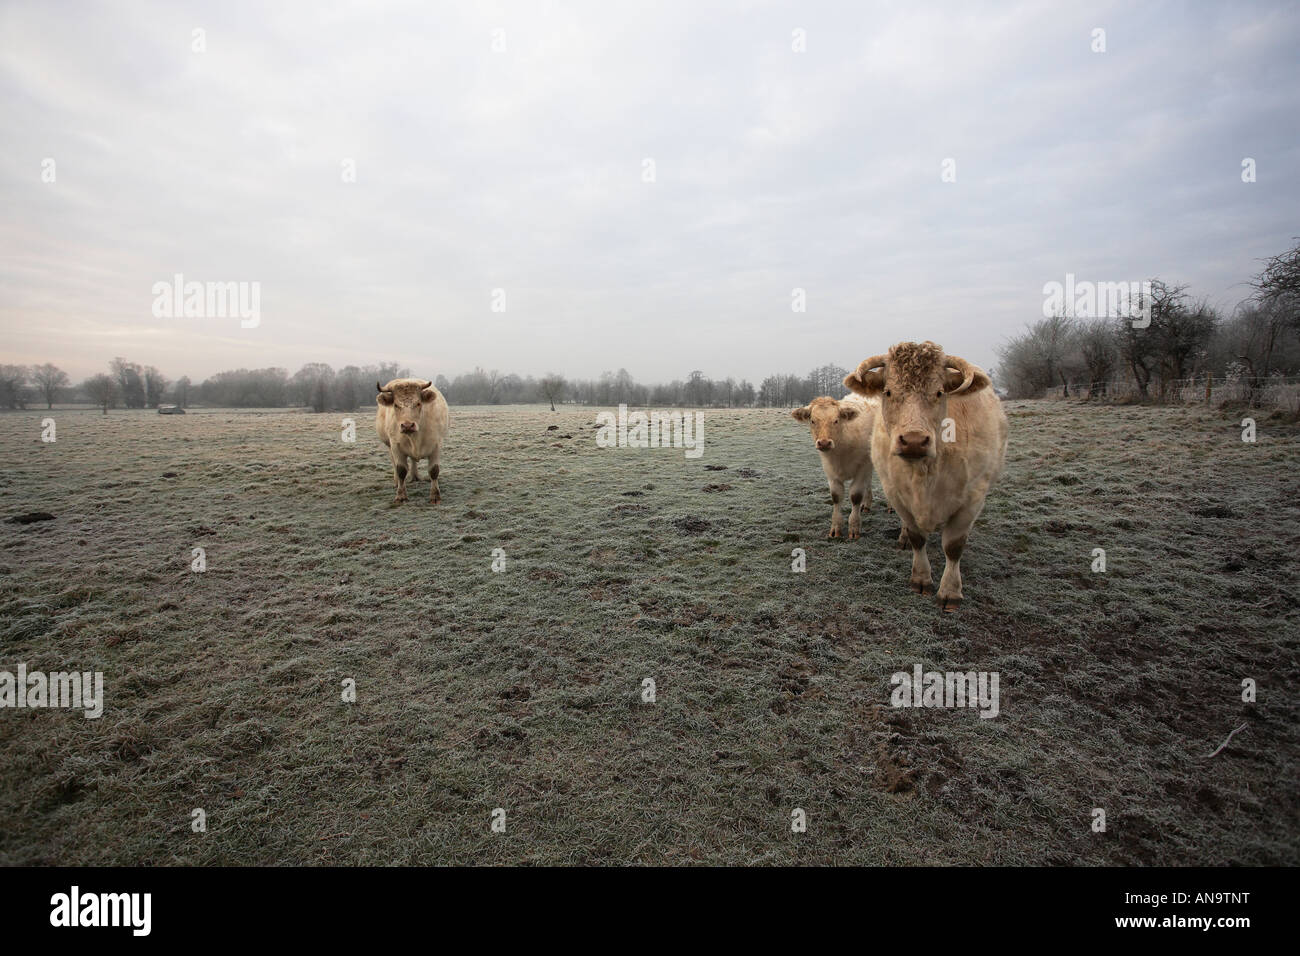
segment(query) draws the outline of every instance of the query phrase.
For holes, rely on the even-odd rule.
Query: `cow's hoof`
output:
[[[841,538],[841,533],[838,528],[834,528],[828,533],[827,538],[830,539]]]
[[[435,505],[441,503],[441,495],[431,496],[428,503]]]
[[[900,534],[896,542],[896,547],[900,550],[902,550],[910,548],[910,542],[906,534]]]
[[[961,596],[951,597],[937,596],[937,602],[941,610],[945,613],[952,613],[957,611],[963,599]]]
[[[860,537],[860,531],[856,529],[850,529],[848,536],[848,540],[858,540]]]
[[[928,595],[932,586],[932,581],[910,581],[910,587],[913,592],[922,595]]]

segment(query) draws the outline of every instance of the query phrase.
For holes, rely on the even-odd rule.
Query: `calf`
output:
[[[828,396],[816,397],[809,405],[792,410],[792,417],[799,421],[808,423],[827,479],[832,501],[832,518],[829,538],[840,538],[842,529],[841,503],[846,487],[850,485],[851,511],[847,538],[853,540],[860,538],[860,517],[863,504],[869,509],[871,502],[871,437],[878,403],[851,395],[840,401]]]
[[[926,548],[926,536],[938,528],[947,561],[936,598],[944,612],[954,611],[963,598],[960,561],[972,524],[982,509],[988,490],[1003,471],[1008,429],[1006,416],[984,371],[928,342],[895,344],[887,354],[864,359],[843,383],[858,394],[881,401],[871,440],[872,461],[890,505],[898,512],[914,555],[910,583],[913,590],[924,595],[933,584]]]
[[[413,379],[394,379],[386,385],[378,385],[376,429],[381,440],[389,449],[394,471],[396,490],[395,503],[407,501],[406,484],[408,480],[418,480],[417,463],[422,458],[427,459],[431,485],[430,504],[441,501],[438,483],[441,446],[449,431],[449,410],[444,398],[429,382]]]

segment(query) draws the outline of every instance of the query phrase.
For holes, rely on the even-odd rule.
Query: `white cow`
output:
[[[376,429],[381,440],[390,450],[396,486],[396,502],[407,501],[406,486],[407,480],[418,480],[417,464],[420,459],[427,459],[431,484],[430,504],[441,501],[438,483],[441,446],[449,431],[449,411],[446,401],[430,381],[411,379],[393,379],[386,385],[378,385]]]
[[[989,489],[1003,471],[1008,433],[1007,418],[985,372],[961,358],[947,355],[935,342],[895,344],[888,353],[863,360],[843,382],[852,392],[881,401],[872,436],[872,461],[890,505],[898,513],[913,551],[911,588],[924,595],[933,584],[926,548],[926,535],[940,529],[947,562],[936,596],[943,611],[954,611],[963,598],[960,560],[972,525],[982,509]]]
[[[832,502],[832,518],[829,538],[841,538],[842,526],[841,504],[847,485],[850,490],[851,510],[847,538],[852,541],[860,537],[861,512],[864,506],[869,510],[871,502],[871,437],[879,402],[850,395],[840,401],[828,396],[817,397],[806,406],[792,410],[792,418],[808,424],[826,476]]]

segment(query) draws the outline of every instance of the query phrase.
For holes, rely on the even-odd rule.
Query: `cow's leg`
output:
[[[438,462],[439,457],[439,453],[436,449],[427,459],[428,463],[429,478],[431,485],[429,502],[432,504],[436,504],[440,502],[441,498],[438,482],[438,478],[440,471],[440,466]]]
[[[913,591],[920,594],[927,594],[933,585],[931,569],[926,550],[927,536],[919,527],[911,515],[900,511],[900,517],[904,524],[904,532],[913,551],[913,560],[910,581],[910,586]]]
[[[937,594],[938,603],[944,612],[954,612],[963,599],[960,561],[971,528],[975,519],[982,508],[983,500],[981,499],[960,509],[943,525],[942,542],[946,563]]]
[[[940,608],[949,613],[956,611],[963,598],[960,568],[960,559],[966,543],[969,524],[959,528],[954,522],[950,521],[942,530],[942,542],[946,563],[941,579],[937,597]]]
[[[870,472],[869,465],[864,477],[861,472],[852,479],[850,499],[851,503],[851,510],[848,536],[851,541],[860,538],[861,520],[861,513],[864,508],[869,509],[871,501]]]
[[[408,473],[407,464],[407,455],[395,449],[391,449],[391,455],[394,471],[396,490],[395,504],[407,501],[406,486],[406,481]]]
[[[408,460],[408,470],[407,479],[408,483],[419,481],[418,470],[418,459],[411,456]]]
[[[844,494],[844,484],[842,480],[827,478],[832,501],[832,523],[828,538],[841,538],[842,522],[842,515],[841,504]]]

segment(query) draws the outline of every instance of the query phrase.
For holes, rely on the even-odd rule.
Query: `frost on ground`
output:
[[[0,709],[0,862],[79,864],[677,863],[1300,863],[1296,696],[1300,533],[1300,439],[1296,425],[1261,411],[1256,443],[1241,441],[1241,410],[1093,406],[1011,402],[1008,472],[991,494],[963,558],[966,603],[955,617],[908,591],[909,560],[878,490],[860,541],[826,540],[829,495],[807,431],[782,410],[708,410],[702,458],[669,449],[597,448],[594,408],[453,408],[437,507],[420,494],[394,507],[387,456],[360,411],[355,445],[341,442],[342,416],[195,410],[185,417],[56,410],[58,442],[40,442],[42,412],[0,415],[0,516],[53,515],[43,520],[0,522],[0,670],[102,670],[107,701],[102,719],[52,709]],[[890,707],[890,674],[927,670],[999,672],[1001,713]],[[793,809],[806,811],[807,833],[791,832]],[[791,572],[793,549],[805,550],[806,573]],[[491,831],[493,809],[505,809],[505,833]],[[1106,810],[1106,832],[1093,832],[1093,809]],[[207,832],[192,831],[193,810],[205,810]],[[1106,572],[1093,572],[1094,548],[1106,550]],[[1257,684],[1257,702],[1242,702],[1245,678]],[[355,680],[356,703],[340,699],[346,679]],[[642,700],[644,679],[655,681],[655,703]],[[207,571],[190,570],[201,547]]]

